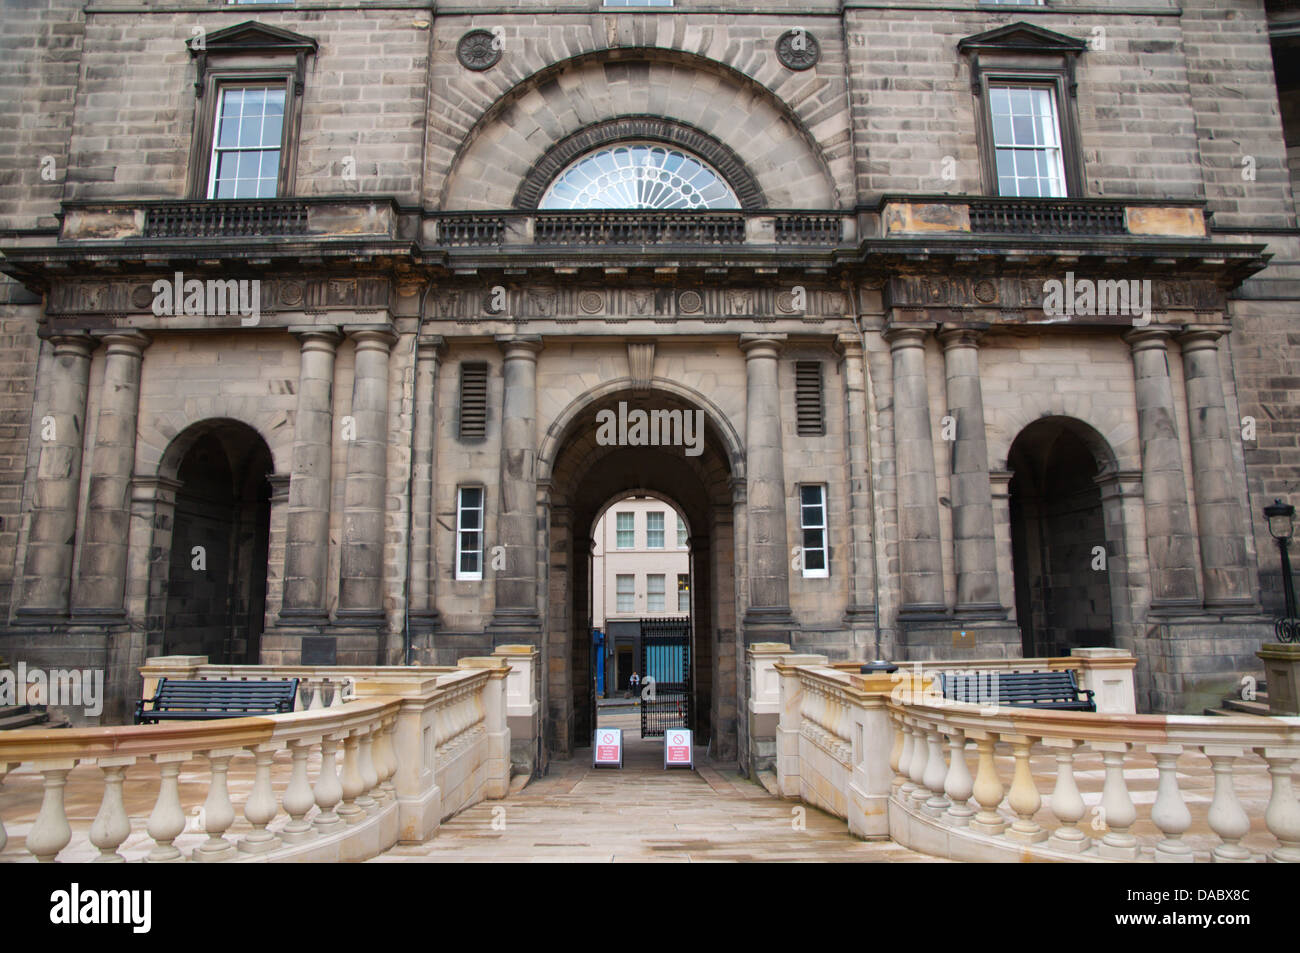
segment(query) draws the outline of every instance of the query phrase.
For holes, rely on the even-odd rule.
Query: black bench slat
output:
[[[1093,690],[1079,689],[1074,671],[1068,669],[1054,672],[1015,672],[981,671],[966,673],[939,673],[940,684],[945,698],[970,703],[987,703],[996,677],[997,703],[1013,707],[1036,707],[1066,710],[1096,711]]]
[[[299,679],[255,681],[235,680],[229,681],[176,680],[164,678],[159,681],[153,699],[143,699],[137,703],[135,722],[139,724],[157,723],[162,720],[204,720],[290,712],[294,710],[297,698]],[[145,711],[147,703],[153,707]]]

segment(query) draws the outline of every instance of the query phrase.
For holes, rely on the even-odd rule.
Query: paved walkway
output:
[[[844,822],[813,808],[779,800],[731,769],[700,763],[695,771],[662,768],[662,741],[639,739],[636,714],[601,718],[601,724],[625,729],[625,768],[591,768],[589,749],[579,752],[586,757],[552,764],[549,775],[503,801],[485,801],[444,823],[435,837],[421,845],[396,847],[370,862],[644,862],[813,861],[864,862],[935,861],[929,857],[886,842],[863,842],[849,835]]]

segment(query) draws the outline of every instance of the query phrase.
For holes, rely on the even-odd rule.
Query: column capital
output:
[[[988,326],[979,327],[967,326],[952,326],[944,325],[937,331],[937,336],[945,351],[957,348],[978,348],[981,340]]]
[[[1190,325],[1177,335],[1177,339],[1181,346],[1184,353],[1197,350],[1218,350],[1219,339],[1226,333],[1227,329],[1223,327],[1207,325]]]
[[[133,502],[145,502],[156,501],[166,503],[175,503],[175,492],[183,486],[182,481],[158,475],[151,476],[135,475],[131,477],[131,498]]]
[[[288,502],[291,482],[291,473],[271,473],[266,476],[267,481],[271,488],[271,503]]]
[[[786,338],[785,334],[741,334],[738,345],[748,360],[759,358],[776,358],[784,346]]]
[[[1172,330],[1164,327],[1148,327],[1128,331],[1123,336],[1133,352],[1152,349],[1167,350],[1167,346],[1172,334]]]
[[[498,335],[495,340],[507,360],[523,360],[536,361],[536,355],[544,349],[543,338],[539,335]]]
[[[446,339],[441,335],[434,335],[422,334],[417,339],[417,351],[422,355],[427,355],[435,358],[440,357],[442,352],[446,350]]]
[[[38,336],[54,345],[54,355],[69,355],[81,357],[87,357],[99,345],[99,340],[86,332],[53,332],[43,328],[38,331]]]
[[[862,358],[864,351],[861,336],[855,332],[847,332],[836,335],[834,344],[835,350],[844,358]]]
[[[890,344],[891,352],[910,348],[923,348],[927,337],[932,330],[932,326],[894,325],[887,328],[882,332],[882,337]]]
[[[318,350],[327,349],[332,352],[344,337],[337,326],[323,326],[309,325],[307,326],[292,326],[288,328],[289,332],[298,338],[304,350],[313,349]]]
[[[365,325],[363,326],[344,326],[343,330],[359,349],[364,348],[372,350],[381,349],[386,352],[390,350],[393,345],[397,340],[397,336],[389,326]]]
[[[100,330],[90,332],[97,338],[105,344],[108,354],[123,353],[138,357],[151,343],[149,336],[139,331],[129,329],[119,330]]]

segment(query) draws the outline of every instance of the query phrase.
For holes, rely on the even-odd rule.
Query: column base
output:
[[[69,616],[69,622],[74,625],[116,625],[123,624],[126,620],[126,611],[121,608],[73,608]]]
[[[277,617],[277,627],[291,627],[296,629],[307,628],[319,632],[322,627],[329,625],[329,615],[325,610],[313,608],[282,608]]]
[[[1262,611],[1259,602],[1251,597],[1240,597],[1242,598],[1215,600],[1207,600],[1204,604],[1204,609],[1208,613],[1227,615],[1247,615],[1258,614]]]
[[[941,603],[919,603],[904,605],[899,609],[897,619],[900,625],[906,622],[920,622],[946,620],[952,617],[946,605]]]
[[[954,618],[965,620],[991,620],[1006,621],[1008,614],[1008,610],[999,604],[973,604],[960,604],[955,608]]]
[[[380,628],[386,625],[387,619],[385,612],[380,609],[353,609],[341,608],[336,610],[334,623],[336,627],[342,627],[364,629]]]
[[[66,625],[69,621],[69,615],[67,610],[46,609],[38,608],[18,608],[15,614],[15,622],[20,625],[37,627],[59,625]]]

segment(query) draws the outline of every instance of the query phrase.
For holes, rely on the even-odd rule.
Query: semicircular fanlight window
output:
[[[554,180],[539,203],[540,210],[596,209],[740,209],[740,204],[734,192],[720,175],[700,159],[676,149],[653,143],[626,143],[599,149],[578,159]]]

